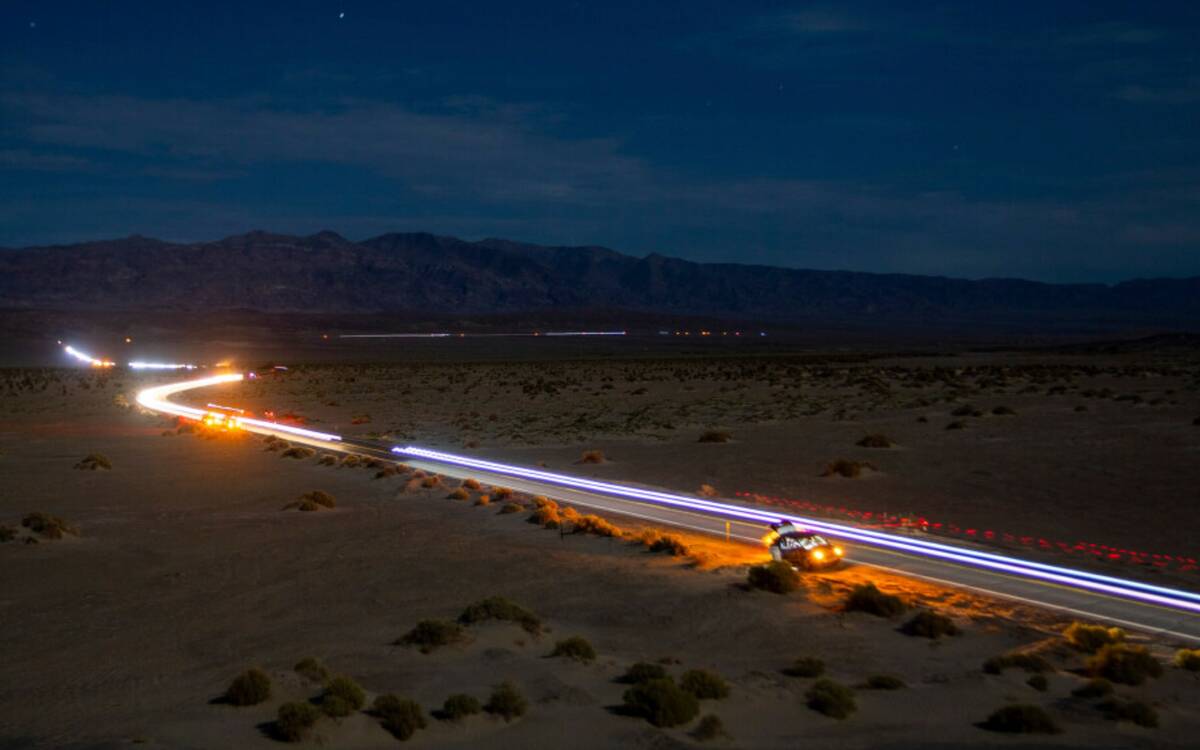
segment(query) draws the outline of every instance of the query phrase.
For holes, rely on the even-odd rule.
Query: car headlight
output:
[[[840,546],[836,546],[832,549],[834,549],[834,554],[839,557],[843,555],[844,554],[844,550]]]
[[[823,550],[818,549],[812,552],[812,558],[817,561],[824,560],[825,554]]]

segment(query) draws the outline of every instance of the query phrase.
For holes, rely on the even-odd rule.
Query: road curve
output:
[[[392,446],[376,441],[346,437],[259,419],[232,417],[238,428],[334,451],[359,453],[384,460],[401,462],[457,478],[474,477],[484,482],[553,497],[576,506],[758,545],[768,523],[786,518],[838,539],[854,541],[848,560],[917,578],[1102,621],[1188,643],[1200,642],[1200,594],[1002,555],[979,549],[787,514],[729,500],[699,498],[632,484],[618,484],[435,451],[415,446]],[[169,397],[192,389],[215,387],[244,379],[241,373],[230,373],[144,389],[137,396],[138,404],[152,411],[200,421],[212,412],[172,402]]]

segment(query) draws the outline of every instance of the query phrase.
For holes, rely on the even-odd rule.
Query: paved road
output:
[[[960,546],[911,538],[841,525],[821,532],[838,539],[849,539],[847,560],[917,578],[1107,622],[1186,643],[1200,643],[1200,593],[1156,588],[1148,584],[1055,567]],[[334,451],[352,452],[406,464],[456,478],[474,477],[482,482],[533,494],[542,494],[578,508],[585,508],[607,515],[627,517],[757,545],[778,512],[737,501],[692,498],[634,484],[591,483],[593,487],[567,486],[589,480],[496,464],[497,471],[461,465],[456,457],[438,458],[418,457],[385,443],[333,435],[257,420],[244,420],[240,428]],[[168,396],[193,388],[215,386],[240,379],[234,374],[142,391],[138,402],[153,410],[194,419],[203,411],[169,402]],[[463,457],[462,461],[481,461]]]

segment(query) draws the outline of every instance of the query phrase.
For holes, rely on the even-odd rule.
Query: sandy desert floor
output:
[[[282,458],[253,437],[183,433],[125,406],[140,382],[128,374],[8,370],[0,378],[9,408],[0,426],[0,523],[14,527],[31,510],[57,514],[78,525],[79,535],[24,545],[27,529],[0,547],[0,747],[282,747],[267,730],[281,702],[314,698],[322,689],[291,669],[309,655],[360,682],[371,696],[390,692],[417,700],[428,713],[454,692],[486,699],[493,685],[509,679],[530,700],[528,714],[511,723],[480,715],[458,724],[433,720],[409,741],[412,745],[527,747],[695,747],[694,724],[664,730],[616,710],[627,687],[615,680],[636,660],[660,661],[677,677],[693,667],[716,671],[730,682],[729,698],[702,701],[701,713],[718,715],[730,737],[705,743],[720,747],[963,747],[1191,747],[1200,728],[1200,675],[1168,666],[1161,678],[1116,692],[1156,707],[1157,730],[1105,720],[1088,699],[1073,697],[1085,656],[1065,645],[1053,616],[854,569],[806,577],[802,591],[784,596],[745,589],[746,565],[763,557],[759,550],[691,539],[708,564],[648,552],[636,542],[557,533],[525,522],[528,515],[446,498],[448,488],[416,489],[405,478]],[[925,516],[968,528],[1025,536],[1086,541],[1173,556],[1161,567],[1132,556],[1086,562],[1194,587],[1195,524],[1200,368],[1185,356],[1139,359],[993,354],[939,358],[805,358],[307,366],[218,394],[242,406],[298,416],[311,424],[687,490],[709,483],[725,495],[747,492],[847,508]],[[466,641],[427,653],[393,643],[421,619],[453,619],[472,601],[501,594],[538,613],[547,628],[537,636],[503,623],[469,626]],[[847,589],[864,580],[955,618],[964,634],[932,641],[897,632],[903,620],[839,611]],[[820,715],[804,705],[813,680],[781,672],[802,655],[823,658],[829,677],[852,687],[877,674],[899,675],[909,687],[894,691],[857,689],[857,712],[843,721]],[[976,727],[992,710],[1014,702],[1043,706],[1064,731],[1053,736],[1009,737]],[[321,719],[310,741],[329,747],[393,747],[398,741],[360,712],[344,720]],[[245,709],[214,703],[234,676],[251,665],[267,670],[275,687],[268,702]],[[1020,670],[985,675],[983,660],[1015,649],[1034,649],[1056,666],[1043,693]],[[590,665],[548,656],[558,639],[586,637],[599,655]],[[334,494],[338,508],[311,514],[281,508],[314,488]],[[834,458],[868,461],[877,468],[856,479],[818,476]],[[867,449],[854,444],[867,433],[884,433],[896,447]],[[75,470],[89,452],[108,457],[112,470]],[[575,462],[584,449],[603,449],[608,463],[582,466]],[[697,443],[706,429],[730,432],[729,443]],[[1157,656],[1169,662],[1169,644],[1151,644]]]

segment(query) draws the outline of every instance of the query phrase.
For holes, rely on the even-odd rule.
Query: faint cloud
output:
[[[93,165],[90,160],[82,157],[58,153],[41,152],[25,149],[0,150],[0,167],[13,169],[43,171],[82,171],[90,169]]]

